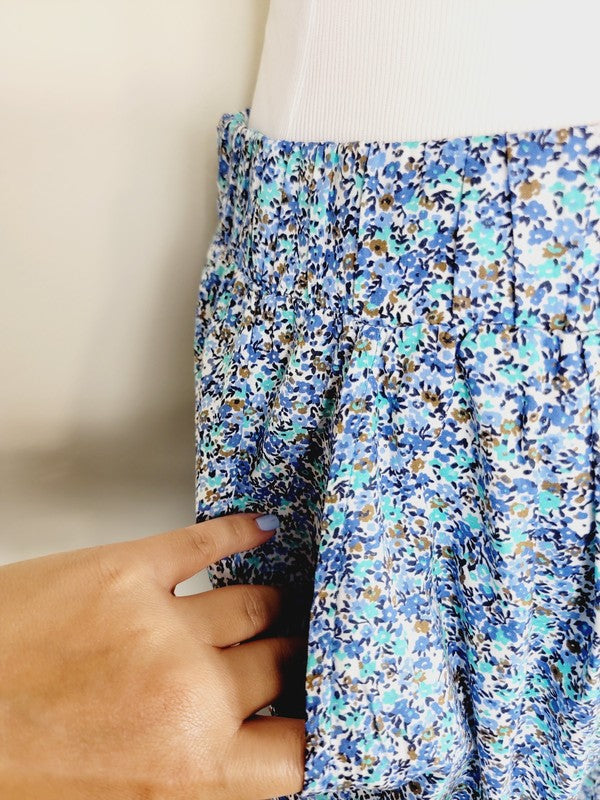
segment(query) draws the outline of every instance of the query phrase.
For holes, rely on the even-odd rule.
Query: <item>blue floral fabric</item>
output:
[[[199,285],[195,335],[196,521],[235,511],[272,511],[281,517],[280,531],[260,547],[219,560],[208,569],[212,584],[261,583],[294,586],[297,608],[287,631],[308,636],[305,687],[306,765],[303,791],[293,797],[338,800],[597,800],[600,796],[600,557],[598,548],[600,396],[600,124],[424,141],[301,141],[274,139],[248,126],[249,108],[223,115],[218,124],[218,220]]]

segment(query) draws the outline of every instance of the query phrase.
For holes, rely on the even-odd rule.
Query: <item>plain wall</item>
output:
[[[0,263],[3,277],[0,298],[1,393],[0,398],[0,561],[4,563],[55,551],[153,534],[194,523],[194,426],[193,333],[197,286],[216,218],[216,125],[221,114],[250,106],[260,55],[269,0],[0,0]]]

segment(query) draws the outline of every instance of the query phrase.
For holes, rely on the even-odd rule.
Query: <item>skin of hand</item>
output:
[[[285,609],[282,590],[275,586],[230,585],[187,596],[175,596],[175,586],[223,556],[250,549],[267,540],[275,531],[261,531],[254,520],[260,514],[244,511],[143,538],[44,556],[0,566],[0,796],[6,800],[90,800],[262,800],[301,791],[304,767],[304,720],[255,714],[289,689],[289,675],[303,672],[292,668],[306,647],[306,640],[295,636],[268,636],[269,629]]]

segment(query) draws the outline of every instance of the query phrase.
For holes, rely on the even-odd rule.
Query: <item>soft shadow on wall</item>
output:
[[[0,563],[57,551],[146,535],[194,523],[193,323],[197,285],[216,218],[216,124],[221,113],[249,106],[259,62],[269,0],[226,0],[216,5],[206,0],[178,0],[170,4],[149,0],[111,0],[82,4],[69,0],[37,5],[5,0],[0,7],[0,109],[5,163],[0,191],[0,212],[6,224],[0,255],[4,269],[0,313],[3,380],[0,421],[1,514],[0,525]]]

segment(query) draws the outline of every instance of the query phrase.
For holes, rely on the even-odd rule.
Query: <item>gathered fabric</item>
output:
[[[598,800],[600,793],[600,557],[598,548],[600,367],[600,124],[423,141],[302,141],[271,138],[248,126],[249,108],[222,115],[217,127],[217,222],[199,284],[195,331],[196,521],[238,511],[276,512],[282,523],[275,536],[249,551],[222,558],[208,568],[211,584],[262,583],[295,587],[296,612],[286,621],[286,632],[308,636],[305,689],[306,764],[301,800]]]

